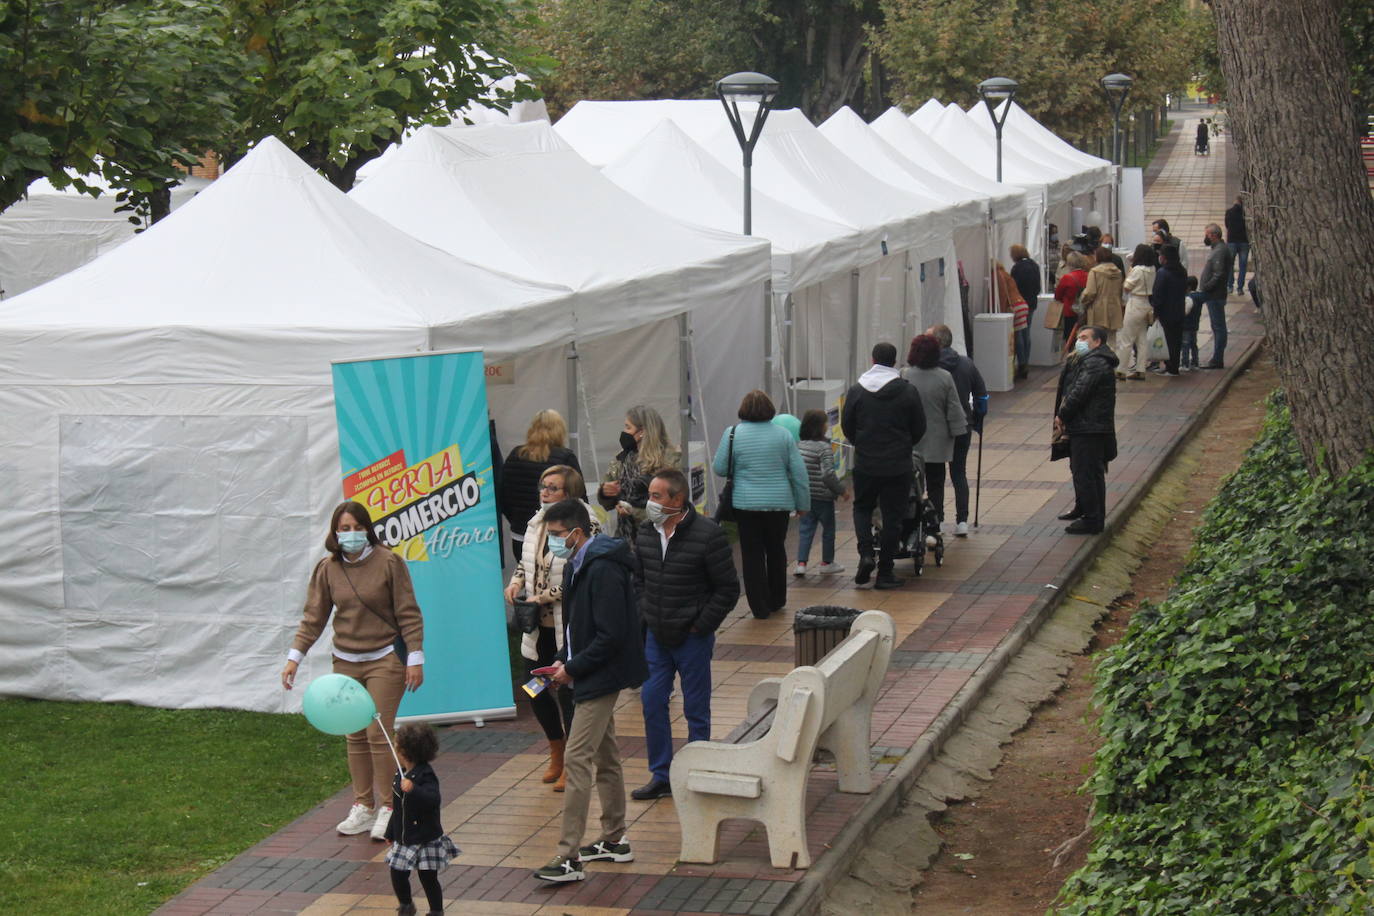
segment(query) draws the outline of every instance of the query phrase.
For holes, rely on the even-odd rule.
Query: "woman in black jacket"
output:
[[[538,412],[531,422],[523,444],[513,449],[503,463],[497,502],[511,530],[513,556],[518,559],[522,554],[524,535],[528,522],[540,508],[538,487],[541,476],[549,467],[565,465],[581,471],[577,455],[566,447],[568,435],[566,422],[556,410],[546,409]]]
[[[1042,273],[1040,267],[1030,256],[1025,246],[1017,244],[1010,247],[1010,254],[1013,261],[1010,274],[1018,289],[1027,304],[1029,313],[1032,318],[1038,303],[1038,298],[1042,291]]]
[[[1161,325],[1169,351],[1169,358],[1163,371],[1153,370],[1160,374],[1178,376],[1184,323],[1187,276],[1181,264],[1178,247],[1166,243],[1160,249],[1160,267],[1157,271],[1149,301]]]
[[[443,913],[443,896],[437,873],[461,852],[445,833],[440,820],[441,798],[437,777],[429,764],[438,754],[437,737],[432,727],[422,724],[406,724],[395,731],[395,751],[403,770],[395,775],[393,783],[393,815],[388,824],[384,837],[390,845],[385,860],[389,867],[393,889],[398,901],[398,915],[411,916],[417,912],[412,900],[409,874],[414,869],[426,894],[430,915]]]

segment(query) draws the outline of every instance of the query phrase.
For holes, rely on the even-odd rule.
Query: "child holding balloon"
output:
[[[394,777],[392,802],[393,812],[385,832],[385,838],[391,846],[385,855],[398,905],[398,916],[414,916],[417,912],[411,895],[410,872],[416,870],[428,902],[430,916],[443,913],[443,896],[437,873],[459,854],[459,850],[445,833],[440,821],[441,796],[437,778],[430,764],[438,752],[437,736],[431,726],[420,724],[406,724],[397,729],[395,737],[396,753],[402,768]]]

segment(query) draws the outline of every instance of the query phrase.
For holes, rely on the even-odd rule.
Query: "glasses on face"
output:
[[[546,484],[541,484],[539,488],[540,492],[560,492],[564,489],[562,485]]]

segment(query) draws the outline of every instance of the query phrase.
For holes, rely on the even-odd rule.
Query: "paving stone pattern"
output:
[[[763,677],[784,675],[793,665],[792,611],[815,604],[883,609],[895,619],[898,645],[874,711],[872,733],[875,778],[884,780],[1048,585],[1064,574],[1083,540],[1065,534],[1055,516],[1073,501],[1067,462],[1048,461],[1048,437],[1057,370],[1040,367],[1013,392],[994,394],[984,436],[980,526],[963,540],[947,534],[945,563],[891,592],[856,588],[848,576],[792,578],[787,608],[767,620],[754,620],[742,600],[720,629],[713,670],[712,732],[722,738],[744,717],[749,690]],[[437,768],[445,801],[443,819],[463,853],[442,875],[449,912],[495,916],[599,916],[708,913],[773,914],[805,872],[771,868],[761,825],[727,820],[720,834],[720,861],[713,865],[678,864],[679,828],[671,799],[629,803],[629,835],[637,860],[628,864],[589,863],[587,882],[560,886],[541,885],[529,873],[553,856],[563,800],[539,779],[547,763],[543,737],[523,701],[517,720],[442,728]],[[158,911],[165,914],[247,913],[376,914],[395,912],[380,842],[336,835],[333,827],[348,809],[351,793],[343,788],[336,796],[189,888]],[[1197,372],[1119,383],[1117,415],[1120,456],[1109,471],[1109,504],[1149,475],[1224,377],[1224,372]],[[1235,174],[1226,169],[1228,136],[1219,136],[1210,157],[1192,157],[1190,143],[1173,142],[1164,166],[1152,170],[1146,217],[1166,216],[1198,260],[1203,225],[1220,219],[1234,191]],[[818,861],[868,797],[837,792],[834,768],[823,761],[813,769],[805,802],[810,853]],[[648,780],[638,693],[624,692],[615,719],[629,789]],[[1229,305],[1232,361],[1257,343],[1262,331],[1251,303],[1234,296]],[[857,561],[847,502],[841,504],[837,560],[853,571]],[[672,705],[674,735],[685,739],[685,722],[678,697]],[[1185,113],[1179,136],[1191,137],[1199,114]],[[595,831],[600,811],[594,799],[588,829]],[[1201,348],[1205,360],[1210,336],[1203,321]],[[897,575],[910,575],[911,563],[899,561]],[[952,488],[946,487],[952,528]]]

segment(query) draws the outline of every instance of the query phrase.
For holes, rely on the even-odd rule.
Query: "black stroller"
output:
[[[1204,124],[1199,126],[1195,141],[1195,147],[1194,151],[1195,155],[1208,156],[1210,153],[1210,147],[1209,132]]]
[[[913,453],[914,474],[912,487],[908,495],[907,515],[900,522],[900,539],[896,559],[912,559],[914,566],[914,575],[918,577],[923,573],[927,552],[932,553],[936,567],[943,565],[944,542],[937,509],[926,495],[926,485],[923,459],[919,454]],[[881,522],[874,522],[874,541],[879,543],[881,535]]]

